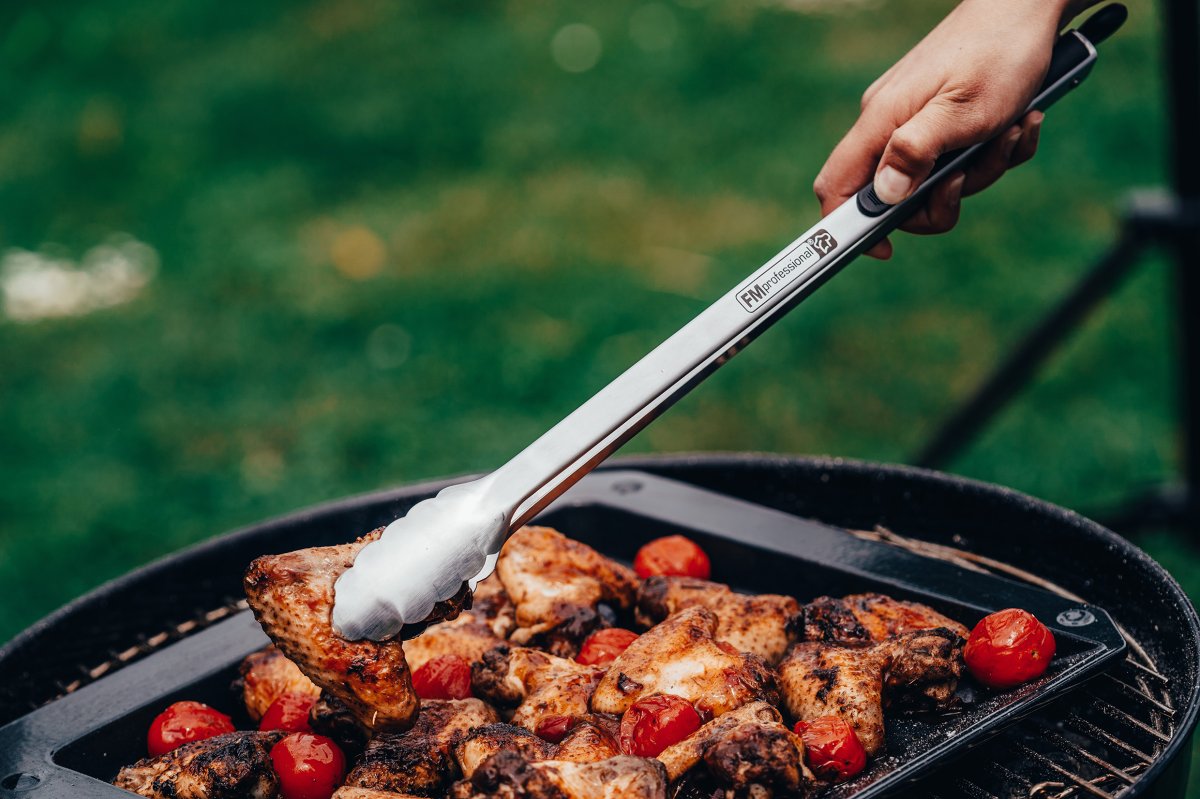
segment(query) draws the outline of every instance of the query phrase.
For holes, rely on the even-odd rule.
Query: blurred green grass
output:
[[[89,315],[24,323],[0,319],[0,574],[0,641],[79,592],[147,560],[239,525],[348,493],[498,465],[817,218],[810,184],[831,146],[856,116],[860,91],[951,7],[948,2],[881,2],[393,3],[376,0],[219,4],[132,0],[125,2],[8,3],[0,14],[0,87],[8,101],[0,132],[0,245],[80,255],[118,231],[156,248],[162,267],[135,301]],[[892,263],[858,263],[631,444],[626,451],[766,450],[904,461],[1015,339],[1109,242],[1123,193],[1164,177],[1155,13],[1140,4],[1085,88],[1052,111],[1037,160],[966,206],[960,229],[945,238],[900,240]],[[1168,271],[1153,261],[1126,285],[954,469],[1085,510],[1173,474],[1176,464],[1169,351]],[[1168,536],[1148,539],[1197,595],[1200,581],[1194,553]],[[553,44],[567,25],[588,35],[556,40],[565,64],[599,40],[599,61],[580,73],[560,68]]]

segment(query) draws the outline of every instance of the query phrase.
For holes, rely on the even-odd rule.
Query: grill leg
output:
[[[1200,0],[1164,0],[1164,64],[1167,80],[1170,133],[1171,193],[1135,197],[1129,213],[1124,216],[1121,237],[1079,284],[1029,333],[978,390],[915,457],[914,462],[927,467],[941,467],[958,455],[1020,390],[1026,386],[1053,350],[1078,328],[1092,309],[1113,291],[1135,263],[1137,255],[1149,244],[1161,244],[1173,260],[1177,324],[1176,345],[1182,485],[1160,488],[1128,502],[1111,517],[1113,528],[1129,532],[1151,523],[1183,529],[1200,543],[1200,144],[1200,11]]]
[[[949,462],[971,443],[998,412],[1014,398],[1032,379],[1041,365],[1066,338],[1077,329],[1096,306],[1112,293],[1135,264],[1142,247],[1140,238],[1127,231],[1064,299],[1026,336],[976,392],[950,419],[914,459],[915,464],[929,468],[936,468]]]
[[[1186,521],[1194,538],[1200,538],[1200,146],[1200,32],[1200,0],[1167,0],[1164,11],[1165,48],[1168,96],[1170,107],[1170,145],[1172,186],[1188,218],[1183,220],[1170,240],[1176,277],[1179,327],[1180,393],[1183,444],[1182,461],[1186,491]]]

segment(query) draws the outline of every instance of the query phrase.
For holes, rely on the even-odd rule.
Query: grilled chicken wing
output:
[[[552,760],[582,763],[599,762],[622,754],[618,743],[612,732],[597,724],[589,722],[583,722],[571,729],[558,745],[553,754]]]
[[[667,779],[663,765],[655,760],[626,756],[620,756],[593,763],[574,763],[554,760],[532,762],[516,752],[501,752],[485,760],[475,771],[472,778],[456,784],[449,796],[456,799],[666,799]]]
[[[516,752],[529,761],[551,760],[580,763],[596,762],[618,756],[622,753],[613,735],[595,724],[584,722],[575,727],[557,744],[544,740],[525,728],[505,723],[487,725],[476,730],[456,746],[455,755],[462,773],[466,779],[471,779],[479,765],[494,755],[505,751]]]
[[[479,765],[494,755],[504,751],[516,752],[530,761],[548,760],[555,754],[556,745],[539,737],[525,728],[506,723],[498,723],[480,727],[458,744],[455,751],[455,756],[462,774],[467,780],[471,779]]]
[[[230,733],[186,744],[160,757],[144,759],[121,769],[113,783],[117,787],[153,799],[273,799],[277,796],[278,782],[269,753],[272,746],[284,737],[284,732],[243,732]]]
[[[457,655],[472,663],[480,661],[485,653],[497,646],[505,643],[505,639],[496,635],[491,625],[473,611],[466,611],[454,620],[432,625],[417,637],[404,642],[405,657],[413,672],[434,658],[446,655]]]
[[[284,693],[300,693],[313,696],[319,695],[321,691],[299,668],[274,646],[270,645],[262,650],[252,653],[244,659],[239,668],[244,703],[249,716],[257,722],[274,701]]]
[[[810,641],[795,645],[779,667],[780,685],[788,711],[797,719],[810,719],[829,714],[838,714],[854,727],[867,753],[872,756],[885,748],[883,706],[892,704],[927,709],[944,707],[951,703],[963,667],[962,656],[963,639],[948,629],[938,628],[905,633],[874,645],[853,645]]]
[[[470,662],[478,662],[486,651],[505,642],[507,636],[515,627],[515,610],[495,573],[476,586],[471,609],[460,613],[457,618],[431,625],[418,636],[404,642],[406,660],[414,672],[431,659],[445,655],[457,655]]]
[[[970,633],[963,625],[922,604],[898,600],[879,594],[868,593],[847,596],[842,598],[821,597],[803,607],[803,641],[860,642],[880,641],[901,633],[938,628],[945,628],[964,638]]]
[[[719,618],[715,638],[730,644],[740,651],[751,652],[762,657],[769,663],[776,663],[785,653],[788,646],[796,641],[801,630],[801,611],[799,603],[792,597],[768,594],[753,595],[739,594],[723,584],[693,578],[654,576],[643,581],[637,592],[636,616],[639,624],[653,626],[682,609],[698,606],[711,610]]]
[[[381,790],[343,786],[332,794],[331,799],[426,799],[415,795]]]
[[[772,673],[759,656],[739,652],[729,645],[714,640],[718,619],[712,611],[702,607],[691,607],[677,613],[640,636],[612,663],[592,696],[591,705],[594,712],[620,714],[641,698],[655,694],[675,694],[693,703],[702,712],[715,717],[754,700],[778,698]]]
[[[709,783],[725,795],[761,797],[765,799],[775,796],[804,796],[815,785],[815,778],[805,765],[803,742],[784,725],[778,711],[768,703],[754,702],[725,714],[707,723],[687,739],[667,748],[658,757],[673,782],[686,774],[696,781]]]
[[[454,748],[475,730],[498,721],[498,717],[493,709],[478,699],[458,700],[429,700],[424,703],[413,727],[404,733],[380,733],[371,738],[358,762],[348,775],[345,784],[349,786],[423,795],[431,795],[445,789],[459,774],[456,760],[453,756]]]
[[[589,700],[604,671],[602,667],[588,666],[526,647],[511,647],[504,645],[487,652],[481,661],[472,666],[472,686],[474,694],[503,708],[515,707],[510,722],[536,732],[541,722],[551,717],[586,718],[589,714]]]
[[[567,538],[556,531],[546,527],[522,527],[506,542],[497,561],[497,573],[515,608],[516,629],[508,638],[518,645],[542,646],[557,656],[574,657],[583,638],[596,628],[608,625],[598,607],[602,602],[627,610],[632,604],[637,584],[636,576],[630,569],[603,556],[584,544]]]
[[[407,729],[418,710],[419,701],[412,689],[411,676],[400,642],[348,641],[333,631],[331,618],[335,581],[352,563],[359,550],[382,533],[382,528],[349,544],[306,549],[280,555],[260,557],[251,564],[244,578],[245,593],[256,617],[271,639],[310,679],[343,702],[368,731]]]

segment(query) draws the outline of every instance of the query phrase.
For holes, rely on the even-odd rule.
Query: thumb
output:
[[[886,146],[874,178],[875,193],[885,203],[894,204],[906,199],[932,171],[936,159],[945,152],[966,146],[986,136],[967,105],[934,98],[907,122],[893,132]]]

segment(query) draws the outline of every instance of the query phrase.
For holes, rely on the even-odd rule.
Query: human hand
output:
[[[878,198],[892,205],[908,197],[930,173],[939,155],[996,137],[965,170],[950,175],[931,191],[923,206],[899,228],[909,232],[923,234],[946,232],[957,223],[961,198],[990,186],[1007,170],[1030,159],[1036,151],[1043,115],[1036,111],[1017,117],[1027,108],[1044,79],[1058,32],[1065,22],[1097,0],[964,0],[931,32],[864,92],[860,117],[830,155],[813,185],[824,216],[873,180]],[[890,241],[884,239],[867,253],[886,260],[893,253]]]

